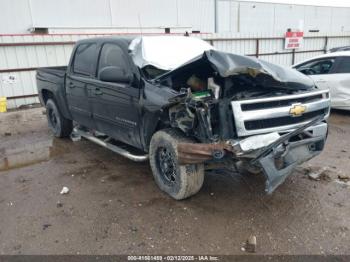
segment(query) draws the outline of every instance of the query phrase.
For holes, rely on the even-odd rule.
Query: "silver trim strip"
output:
[[[299,94],[289,95],[279,96],[267,98],[260,98],[254,99],[240,100],[239,102],[242,104],[249,104],[263,102],[267,102],[284,100],[288,100],[298,98],[302,98],[306,97],[319,95],[321,94],[325,94],[329,93],[329,92],[328,88],[327,90],[319,90],[305,93]]]
[[[107,141],[109,140],[103,140],[96,137],[85,131],[75,128],[73,132],[95,143],[108,149],[125,157],[131,160],[138,162],[142,162],[148,160],[149,157],[148,154],[141,155],[137,155],[133,154],[126,150],[122,148],[112,144]]]
[[[289,111],[290,113],[291,106],[288,106],[284,107],[280,107],[261,110],[244,111],[243,118],[243,120],[247,121],[252,120],[267,119],[280,117],[289,116]],[[302,104],[306,106],[306,112],[311,112],[326,108],[329,104],[330,103],[330,99],[325,99],[327,100],[318,100],[320,101],[304,104]]]

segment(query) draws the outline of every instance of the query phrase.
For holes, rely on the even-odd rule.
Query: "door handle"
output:
[[[74,88],[75,86],[73,82],[70,82],[69,84],[69,88]]]
[[[95,88],[95,93],[94,91],[95,95],[102,95],[103,93],[99,88]]]

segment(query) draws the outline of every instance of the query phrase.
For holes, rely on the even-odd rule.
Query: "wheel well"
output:
[[[155,127],[154,132],[152,133],[156,133],[156,132],[161,130],[164,129],[168,128],[170,127],[163,122],[162,121],[158,121],[156,126]]]
[[[48,90],[44,89],[42,91],[42,97],[45,104],[46,104],[49,98],[54,99],[54,96],[52,92]]]

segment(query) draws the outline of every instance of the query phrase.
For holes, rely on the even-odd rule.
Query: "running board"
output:
[[[109,142],[110,138],[105,139],[101,139],[95,136],[88,132],[75,128],[74,128],[73,132],[75,134],[85,138],[86,139],[95,143],[110,150],[127,158],[134,161],[138,162],[142,162],[148,160],[148,154],[143,155],[139,155],[133,154],[125,149],[122,148],[118,146],[114,145]]]

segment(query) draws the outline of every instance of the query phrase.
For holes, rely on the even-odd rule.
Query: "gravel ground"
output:
[[[49,133],[42,107],[26,110],[0,114],[0,254],[213,254],[217,255],[234,254],[248,254],[241,249],[249,235],[257,236],[256,254],[350,254],[350,186],[336,178],[349,175],[350,166],[350,114],[333,112],[330,119],[330,131],[326,147],[323,153],[297,170],[270,197],[264,194],[264,179],[260,176],[246,176],[231,174],[227,172],[207,172],[202,190],[196,196],[184,201],[175,201],[159,191],[154,182],[148,163],[134,163],[105,149],[86,141],[73,142],[67,139],[55,139]],[[319,181],[310,179],[307,174],[326,167]],[[71,191],[61,196],[60,191],[65,185]]]

